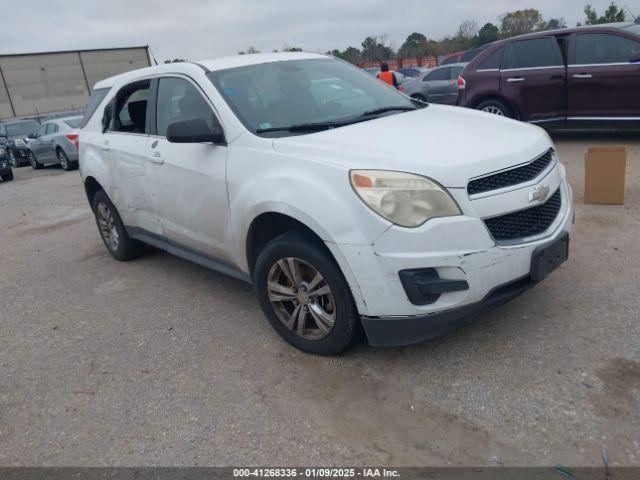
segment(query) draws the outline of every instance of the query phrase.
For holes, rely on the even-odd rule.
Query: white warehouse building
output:
[[[92,87],[97,82],[105,78],[135,69],[151,66],[151,58],[148,46],[120,48],[0,55],[0,119],[19,117],[36,117],[43,114],[83,109],[88,101]]]

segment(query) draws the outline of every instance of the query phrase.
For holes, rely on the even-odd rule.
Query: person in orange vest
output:
[[[387,63],[382,63],[380,69],[382,70],[377,74],[377,78],[390,85],[397,89],[399,86],[396,76],[393,72],[389,71],[389,67]]]

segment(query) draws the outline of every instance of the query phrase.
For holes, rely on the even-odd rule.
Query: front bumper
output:
[[[532,258],[537,249],[554,242],[570,232],[573,220],[572,192],[563,175],[552,182],[547,178],[553,188],[562,188],[562,206],[554,222],[545,234],[517,244],[498,245],[492,238],[480,217],[485,217],[478,209],[505,208],[499,204],[519,201],[515,197],[523,193],[519,190],[503,195],[501,199],[492,197],[464,205],[467,210],[475,209],[475,215],[435,219],[416,229],[390,228],[371,245],[334,245],[334,254],[339,263],[344,260],[343,270],[351,286],[366,333],[372,346],[388,346],[410,344],[434,337],[471,320],[480,312],[490,309],[515,297],[535,284],[531,278]],[[412,269],[433,269],[440,279],[455,281],[458,285],[466,283],[468,288],[456,288],[441,294],[431,303],[420,304],[411,300],[398,272]],[[459,204],[464,202],[459,193]]]
[[[488,293],[481,301],[441,312],[428,315],[402,318],[376,318],[362,317],[362,323],[370,344],[376,347],[394,347],[407,345],[435,338],[472,322],[481,314],[489,311],[515,298],[538,283],[532,270],[528,275],[495,288]],[[568,234],[564,232],[562,236],[549,243],[564,242],[568,245]]]

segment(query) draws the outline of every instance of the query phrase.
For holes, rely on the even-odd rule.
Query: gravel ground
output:
[[[113,261],[101,243],[76,172],[66,173],[54,166],[35,172],[28,167],[15,170],[16,181],[0,184],[0,465],[332,465],[555,465],[601,465],[601,450],[606,449],[613,465],[640,465],[640,141],[637,135],[556,134],[557,148],[569,171],[577,209],[570,261],[535,289],[470,326],[440,339],[406,348],[374,349],[362,344],[337,358],[319,358],[298,352],[280,340],[263,317],[250,286],[154,250],[132,263]],[[588,144],[628,144],[627,202],[625,206],[590,206],[582,204],[583,154]]]

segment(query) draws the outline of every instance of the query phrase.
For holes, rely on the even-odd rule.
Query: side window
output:
[[[48,135],[56,133],[58,130],[58,126],[52,123],[48,123],[46,126],[46,130],[45,134]]]
[[[449,74],[450,68],[448,67],[446,68],[440,68],[433,71],[428,74],[424,77],[423,81],[429,81],[450,80],[450,72]]]
[[[117,132],[142,133],[146,133],[146,123],[147,103],[150,87],[150,81],[142,81],[125,87],[116,95],[115,112],[111,130]]]
[[[608,34],[578,34],[575,38],[575,59],[574,64],[580,65],[618,63],[626,63],[630,62],[632,56],[640,52],[640,42],[624,37],[618,35]]]
[[[450,70],[450,74],[449,79],[452,80],[457,80],[461,73],[462,73],[463,67],[451,67]]]
[[[6,130],[4,126],[0,126],[0,137],[6,137],[7,133],[6,135]]]
[[[543,38],[512,42],[508,48],[505,69],[529,68],[559,66],[564,65],[560,49],[555,37],[545,37]]]
[[[41,137],[46,134],[47,133],[45,133],[48,126],[48,124],[43,124],[38,130],[36,134],[37,139],[38,138]]]
[[[108,92],[109,92],[110,88],[103,88],[99,89],[95,89],[92,91],[90,99],[85,109],[85,113],[79,126],[79,128],[84,128]]]
[[[504,47],[501,47],[491,54],[477,67],[477,70],[495,70],[500,68],[504,51]]]
[[[157,103],[157,129],[158,135],[165,136],[166,131],[168,124],[175,121],[191,119],[203,119],[212,130],[215,121],[215,117],[211,108],[202,95],[190,82],[180,78],[163,78],[159,80]]]

